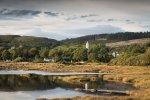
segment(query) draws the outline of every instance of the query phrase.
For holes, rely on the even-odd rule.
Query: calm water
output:
[[[106,73],[101,73],[81,72],[80,73],[76,72],[69,72],[59,73],[61,72],[54,73],[42,71],[30,70],[31,71],[15,70],[0,70],[0,83],[1,87],[0,89],[10,88],[12,90],[11,88],[18,88],[21,86],[26,88],[30,88],[31,89],[31,91],[0,91],[0,100],[34,100],[38,98],[64,98],[80,96],[92,96],[95,94],[89,94],[77,91],[72,90],[70,89],[60,88],[60,86],[63,87],[67,84],[65,82],[65,84],[61,82],[62,81],[55,83],[52,81],[56,79],[54,78],[53,80],[53,76],[78,75],[93,75],[104,74],[108,74]],[[48,85],[52,86],[49,88],[45,88],[48,90],[38,90],[36,87],[36,90],[34,89],[34,92],[31,88],[33,88],[35,86],[39,87],[38,88],[42,86],[46,86]],[[19,74],[34,74],[27,78]],[[53,86],[53,85],[57,84],[56,88],[52,88]],[[93,86],[96,86],[96,84],[93,84]],[[49,76],[51,77],[46,77]],[[35,85],[36,84],[38,85]],[[26,86],[28,87],[25,87]]]
[[[65,89],[61,88],[57,88],[53,89],[46,90],[34,91],[22,91],[12,92],[8,92],[0,91],[0,100],[34,100],[38,98],[63,98],[68,97],[83,96],[88,96],[86,95],[90,96],[89,95],[93,96],[90,94],[86,94],[81,92],[70,90]]]
[[[94,75],[103,74],[107,74],[105,73],[98,73],[84,72],[62,72],[64,73],[60,72],[55,72],[57,73],[53,72],[40,71],[32,70],[28,71],[20,70],[0,70],[0,75],[10,75],[14,74],[12,75],[16,74],[14,75],[19,74],[31,74],[44,75],[56,75],[54,76],[61,75],[59,76],[68,75]]]
[[[65,89],[63,88],[58,87],[53,89],[42,90],[26,91],[0,91],[0,100],[34,100],[38,98],[65,98],[69,97],[82,96],[92,95],[93,94],[88,94],[81,92],[68,89]],[[42,71],[38,71],[32,70],[28,71],[18,70],[0,70],[0,76],[5,75],[11,75],[28,74],[45,75],[55,76],[72,75],[79,75],[88,74],[92,75],[95,74],[99,74],[97,73],[74,73],[70,72],[64,73],[53,73]]]

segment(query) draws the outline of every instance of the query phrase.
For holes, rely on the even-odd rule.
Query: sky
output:
[[[150,31],[150,0],[0,0],[0,35],[20,35],[24,36],[25,35],[32,36],[45,37],[60,40],[68,38],[80,37],[81,36],[96,34],[108,33],[125,32],[141,32]]]

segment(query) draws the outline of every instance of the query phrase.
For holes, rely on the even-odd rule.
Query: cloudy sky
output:
[[[26,35],[44,37],[52,38],[55,39],[59,40],[63,39],[77,37],[92,34],[110,33],[130,31],[135,32],[146,31],[150,31],[150,0],[0,0],[0,34],[5,34]]]

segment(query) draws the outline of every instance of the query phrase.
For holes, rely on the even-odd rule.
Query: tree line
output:
[[[149,66],[150,64],[150,44],[146,45],[140,45],[134,44],[136,45],[131,45],[129,46],[125,49],[124,50],[119,56],[114,59],[112,59],[109,63],[109,64],[114,65],[122,65],[137,66]]]
[[[0,59],[1,61],[5,61],[22,62],[44,62],[43,58],[50,58],[54,59],[55,62],[63,63],[80,62],[82,61],[87,62],[102,62],[107,63],[111,65],[120,65],[141,66],[149,66],[150,64],[150,44],[142,45],[135,44],[133,45],[122,47],[117,47],[113,48],[107,47],[104,45],[94,45],[90,46],[90,50],[89,51],[84,47],[86,46],[82,46],[74,48],[69,47],[67,48],[54,48],[50,49],[46,47],[36,48],[29,48],[22,46],[15,47],[15,46],[8,48],[1,47],[0,50]],[[119,52],[119,56],[115,57],[111,54],[114,52]]]
[[[25,61],[36,62],[43,62],[44,57],[45,58],[49,58],[50,57],[54,59],[56,63],[57,62],[62,62],[60,63],[67,62],[72,62],[70,61],[77,62],[83,61],[96,62],[109,62],[113,56],[110,54],[111,48],[104,46],[93,45],[90,49],[90,53],[85,47],[71,48],[56,48],[50,49],[46,47],[40,48],[41,49],[35,48],[27,48],[23,46],[7,48],[0,48],[0,60],[5,61],[7,60],[19,62]]]

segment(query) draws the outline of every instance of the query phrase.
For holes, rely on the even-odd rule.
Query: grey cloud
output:
[[[33,15],[37,15],[41,13],[41,11],[25,10],[11,10],[7,9],[4,9],[0,10],[0,15],[13,16],[20,16]]]
[[[124,21],[129,22],[131,21],[127,19],[127,20]]]
[[[135,24],[135,22],[127,22],[127,24]]]
[[[92,19],[86,21],[88,22],[98,22],[107,21],[112,22],[113,21],[117,21],[117,20],[112,18],[110,19],[105,19],[107,20],[99,19]]]
[[[112,19],[103,20],[101,19],[95,19],[87,20],[87,22],[98,22],[107,21],[112,22],[113,21],[117,21],[117,20],[112,18]]]
[[[98,20],[94,19],[90,19],[92,20],[87,20],[87,22],[102,22],[104,20],[100,19],[96,19]]]
[[[5,9],[1,9],[0,12],[0,19],[3,20],[1,19],[6,20],[18,20],[24,18],[28,19],[34,17],[32,16],[36,16],[42,13],[43,13],[50,16],[59,16],[61,14],[62,16],[62,13],[54,13],[50,11],[45,12],[47,11],[43,12],[45,11],[35,10],[20,10],[16,9],[16,10]]]
[[[144,25],[141,27],[146,28],[150,28],[150,25]]]
[[[91,17],[96,16],[99,16],[95,14],[90,14],[88,15],[82,15],[78,17],[83,18]]]
[[[116,21],[116,19],[109,19],[106,21]]]
[[[52,16],[58,16],[59,14],[60,13],[48,12],[43,12],[46,14]]]
[[[65,20],[70,21],[71,20],[75,20],[79,18],[77,17],[73,16],[75,17],[71,17],[65,18]]]
[[[88,18],[96,16],[99,16],[95,14],[86,14],[88,15],[83,15],[70,17],[66,18],[66,20],[69,20],[67,21],[72,20],[81,19]]]
[[[134,24],[136,22],[126,19],[128,20],[126,20],[124,21],[128,24]]]

